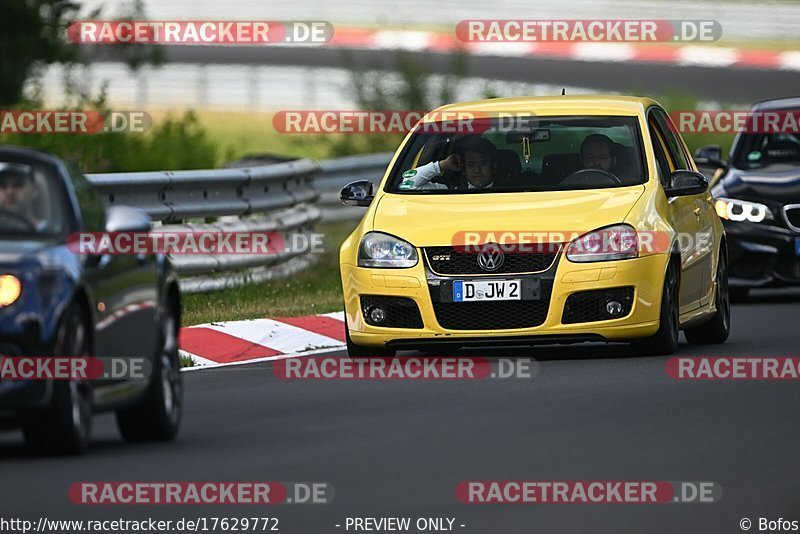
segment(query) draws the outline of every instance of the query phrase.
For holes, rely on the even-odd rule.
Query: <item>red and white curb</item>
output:
[[[395,30],[380,30],[349,28],[337,28],[331,41],[321,46],[362,49],[397,50],[449,53],[463,51],[474,55],[498,57],[536,57],[582,61],[655,63],[679,66],[696,66],[732,68],[752,68],[772,70],[800,70],[800,51],[779,51],[695,45],[675,45],[656,43],[646,45],[631,43],[597,42],[462,42],[453,34],[429,31]]]
[[[247,320],[204,324],[182,328],[179,339],[180,355],[192,359],[196,366],[189,369],[270,361],[302,355],[307,355],[339,350],[345,347],[344,316],[343,311],[313,316]]]

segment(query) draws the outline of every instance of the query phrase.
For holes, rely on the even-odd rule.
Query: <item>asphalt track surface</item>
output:
[[[110,416],[97,417],[91,453],[80,458],[38,458],[27,455],[18,432],[0,434],[0,517],[86,519],[277,516],[281,532],[325,533],[344,532],[345,517],[455,517],[458,533],[573,532],[738,532],[741,518],[800,519],[799,382],[686,382],[670,379],[665,372],[666,357],[638,357],[626,345],[583,345],[467,354],[535,356],[540,362],[539,375],[532,380],[430,381],[282,381],[275,377],[272,362],[186,373],[186,410],[182,432],[173,444],[124,445]],[[68,501],[67,488],[76,481],[327,481],[336,488],[335,501],[325,505],[233,506],[77,506]],[[471,505],[458,502],[454,489],[461,480],[645,480],[716,481],[722,488],[722,499],[716,504],[604,505]],[[733,307],[732,336],[725,345],[709,347],[680,346],[678,355],[785,356],[798,354],[800,292],[772,291]]]
[[[274,48],[210,46],[172,46],[164,48],[164,61],[177,63],[263,65],[286,65],[320,67],[395,69],[399,57],[405,57],[431,72],[450,73],[456,63],[463,61],[461,75],[499,80],[593,88],[602,91],[615,91],[648,95],[670,92],[691,95],[697,98],[744,104],[769,99],[797,95],[800,84],[800,72],[785,70],[762,70],[742,68],[684,66],[625,62],[581,61],[525,57],[504,57],[468,56],[462,58],[448,54],[424,52],[405,52],[401,54],[385,50],[352,50],[317,48]],[[107,48],[83,48],[85,58],[97,61],[115,59],[116,50]]]

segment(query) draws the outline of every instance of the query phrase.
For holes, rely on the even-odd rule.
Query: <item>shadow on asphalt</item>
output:
[[[621,343],[582,343],[567,345],[548,345],[512,347],[459,349],[446,352],[433,353],[408,351],[400,352],[399,356],[415,355],[426,356],[453,356],[499,358],[532,358],[540,361],[597,359],[642,357],[641,352],[635,347],[629,344]]]
[[[787,288],[785,289],[775,289],[751,290],[747,298],[733,303],[734,308],[740,305],[769,304],[794,303],[800,303],[800,288]]]
[[[93,437],[89,449],[84,455],[62,455],[31,452],[25,445],[21,431],[11,431],[0,431],[0,464],[6,460],[29,460],[33,461],[58,460],[74,460],[98,455],[119,453],[121,451],[140,452],[162,446],[167,447],[174,446],[174,442],[154,443],[127,443],[121,439],[110,439],[106,437]]]

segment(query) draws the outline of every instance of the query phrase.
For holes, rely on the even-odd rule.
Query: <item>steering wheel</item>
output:
[[[28,219],[24,216],[8,210],[0,208],[0,225],[5,225],[6,221],[10,221],[12,229],[17,229],[28,232],[34,232],[36,229],[35,225]]]
[[[573,172],[560,181],[558,185],[590,185],[588,182],[588,175],[593,173],[598,174],[602,177],[609,180],[616,185],[623,185],[623,184],[620,178],[611,172],[598,168],[590,168],[586,169],[581,169]],[[582,180],[586,180],[586,184],[582,183]]]

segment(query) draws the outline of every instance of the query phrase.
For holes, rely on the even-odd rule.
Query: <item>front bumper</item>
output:
[[[0,421],[16,418],[21,412],[45,407],[50,399],[52,383],[46,380],[4,380],[0,377]],[[46,345],[38,340],[33,340],[25,336],[12,336],[2,335],[0,339],[0,356],[27,356],[47,354]]]
[[[430,287],[437,282],[475,279],[469,275],[442,276],[433,274],[427,269],[423,258],[415,267],[407,269],[381,269],[363,268],[347,264],[341,265],[346,317],[351,340],[358,345],[379,347],[386,345],[402,348],[442,343],[464,345],[482,345],[488,343],[528,344],[591,341],[620,341],[650,336],[657,331],[664,276],[668,255],[653,255],[627,260],[581,264],[568,261],[562,256],[548,271],[529,275],[497,275],[497,279],[539,278],[552,284],[544,320],[537,326],[526,328],[496,328],[484,330],[447,329],[442,327],[437,317]],[[562,324],[562,316],[567,298],[578,291],[634,287],[634,296],[631,312],[622,318],[580,323]],[[405,297],[413,300],[419,308],[423,324],[422,328],[392,328],[369,325],[365,322],[360,300],[362,295]],[[475,312],[480,313],[480,303],[460,303],[459,306],[475,306]]]
[[[800,259],[796,247],[800,234],[785,228],[756,223],[723,221],[726,232],[729,257],[729,282],[732,287],[758,288],[763,287],[779,287],[800,285]]]

